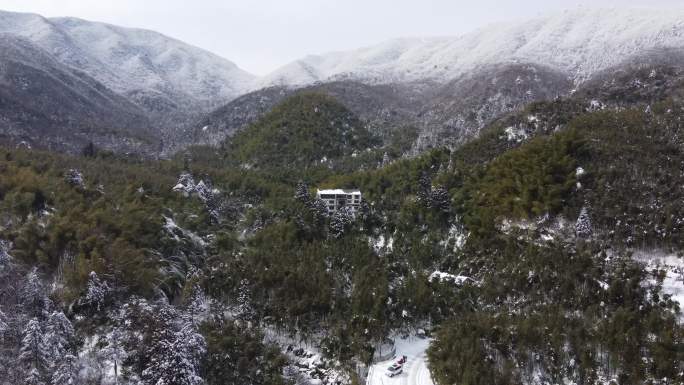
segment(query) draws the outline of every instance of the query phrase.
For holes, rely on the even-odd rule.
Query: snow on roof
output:
[[[354,189],[326,189],[322,190],[318,189],[317,192],[319,194],[341,195],[342,194],[361,194],[360,190]]]

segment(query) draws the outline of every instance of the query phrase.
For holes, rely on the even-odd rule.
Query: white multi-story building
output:
[[[356,214],[359,210],[362,198],[362,194],[359,190],[337,189],[328,189],[324,190],[317,190],[317,198],[325,202],[329,214],[332,214],[341,208],[346,206],[350,207],[353,213]]]

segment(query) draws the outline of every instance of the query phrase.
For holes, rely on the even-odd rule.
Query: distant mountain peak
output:
[[[150,30],[127,28],[69,17],[47,18],[38,15],[0,11],[0,32],[15,34],[30,40],[65,64],[84,72],[113,90],[123,94],[139,94],[160,95],[175,101],[177,105],[207,110],[224,103],[245,92],[255,80],[255,76],[248,73],[229,61],[211,53]]]

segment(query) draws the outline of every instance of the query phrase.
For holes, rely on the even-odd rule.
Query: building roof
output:
[[[318,189],[317,192],[319,194],[328,194],[332,195],[349,194],[361,194],[360,190],[356,189],[326,189],[322,190]]]

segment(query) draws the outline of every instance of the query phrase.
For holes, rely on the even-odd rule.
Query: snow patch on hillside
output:
[[[647,272],[655,269],[665,271],[665,276],[663,282],[663,292],[672,296],[671,299],[679,303],[681,309],[684,309],[684,259],[674,254],[656,250],[647,251],[643,250],[634,251],[633,259],[637,261],[645,264]],[[680,315],[680,320],[684,322],[684,313]]]

